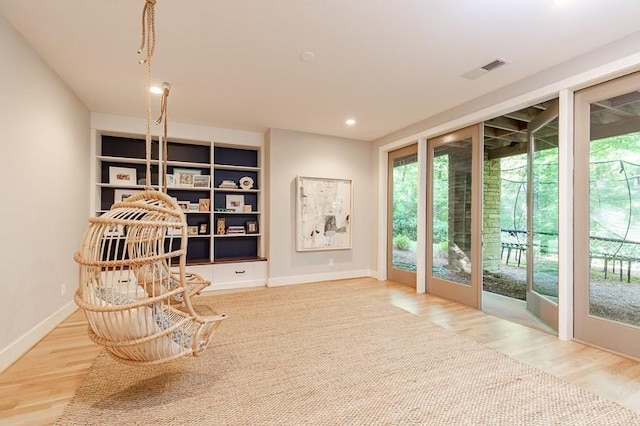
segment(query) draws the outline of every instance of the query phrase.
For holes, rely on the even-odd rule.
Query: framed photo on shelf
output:
[[[243,207],[243,212],[252,212],[252,205],[248,204],[245,204]]]
[[[189,210],[189,206],[190,202],[188,201],[177,201],[177,203],[179,206],[183,211],[187,211]]]
[[[208,198],[202,198],[204,199],[199,199],[198,208],[198,210],[202,212],[206,212],[210,211],[210,199]]]
[[[226,209],[235,212],[243,212],[244,206],[244,195],[238,195],[232,194],[234,195],[226,195]]]
[[[243,177],[239,180],[240,187],[245,190],[247,190],[253,188],[254,182],[254,181],[251,177],[247,176]]]
[[[114,191],[114,203],[124,201],[129,197],[135,194],[142,192],[143,191],[138,190],[116,189]]]
[[[137,185],[137,172],[135,168],[130,168],[109,166],[109,184],[125,186]]]
[[[210,182],[211,176],[209,175],[194,175],[193,178],[193,187],[196,188],[209,188],[210,186]]]
[[[193,187],[194,185],[194,178],[195,174],[187,173],[175,173],[176,186],[179,187]]]
[[[198,234],[203,235],[209,234],[208,233],[208,222],[200,222],[198,226]]]
[[[219,235],[224,235],[226,232],[226,221],[224,217],[220,218],[218,218],[216,222],[216,234]]]
[[[198,226],[188,226],[187,229],[187,235],[190,236],[198,235]]]
[[[257,234],[258,232],[258,222],[256,221],[247,221],[245,224],[245,230],[247,234]]]
[[[176,186],[176,182],[175,175],[173,174],[167,174],[166,177],[166,183],[167,187],[174,187]]]

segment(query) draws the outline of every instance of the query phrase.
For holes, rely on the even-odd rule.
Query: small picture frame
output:
[[[193,236],[198,235],[198,231],[199,227],[197,226],[188,226],[187,229],[187,235],[189,236]]]
[[[224,235],[226,232],[226,221],[224,217],[220,218],[218,218],[216,222],[216,234],[219,235]]]
[[[211,176],[209,175],[194,175],[193,178],[193,187],[196,188],[207,188],[207,190],[210,186],[210,182]]]
[[[198,234],[200,235],[204,235],[208,234],[208,222],[202,222],[198,224]]]
[[[239,181],[240,187],[245,190],[247,190],[253,188],[254,182],[252,178],[248,176],[244,176],[246,177],[242,177]]]
[[[188,211],[192,212],[196,212],[199,211],[199,205],[198,203],[194,203],[190,202],[189,204]]]
[[[189,206],[190,202],[188,201],[177,201],[178,206],[184,211],[188,211],[189,210]]]
[[[193,187],[194,179],[195,174],[189,173],[175,173],[176,186],[179,187]]]
[[[167,174],[166,177],[166,183],[167,187],[175,187],[176,185],[176,178],[174,174]]]
[[[228,211],[239,212],[243,212],[244,204],[244,195],[237,195],[226,195],[226,207]]]
[[[252,212],[252,205],[248,204],[245,204],[243,207],[243,212]]]
[[[210,199],[208,198],[202,198],[204,199],[199,199],[198,206],[198,210],[202,212],[206,212],[210,211]]]
[[[256,234],[259,232],[258,229],[258,222],[256,221],[247,221],[245,224],[245,230],[247,234]]]
[[[137,186],[137,172],[135,168],[129,168],[109,166],[109,184],[123,186]]]

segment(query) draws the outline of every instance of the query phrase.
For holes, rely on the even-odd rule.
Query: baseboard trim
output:
[[[77,308],[76,304],[72,300],[57,311],[45,319],[5,348],[0,351],[0,373],[2,372],[25,354],[37,343],[56,327],[65,319],[71,315]]]
[[[274,287],[292,285],[334,280],[358,278],[363,277],[374,277],[372,270],[355,270],[353,271],[343,271],[309,275],[304,275],[284,277],[275,277],[267,279],[267,287]]]

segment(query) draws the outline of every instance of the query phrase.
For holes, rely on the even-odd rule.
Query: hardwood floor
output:
[[[340,281],[346,286],[365,292],[375,299],[391,304],[504,353],[514,358],[589,390],[606,398],[614,400],[640,413],[640,363],[623,357],[573,342],[562,342],[552,335],[539,330],[514,323],[434,296],[414,294],[412,289],[392,282],[382,282],[369,278]],[[86,338],[86,324],[83,314],[77,311],[62,323],[19,360],[0,375],[0,425],[49,425],[54,423],[81,383],[95,358],[102,350]]]

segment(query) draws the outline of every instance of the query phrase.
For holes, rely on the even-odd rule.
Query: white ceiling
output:
[[[575,0],[559,7],[546,0],[156,0],[157,44],[153,72],[156,82],[170,81],[169,121],[260,131],[277,128],[372,140],[640,30],[640,0]],[[137,63],[143,0],[0,0],[0,11],[92,111],[138,117],[145,116],[145,69]],[[460,75],[500,57],[511,63],[471,82]],[[300,53],[313,50],[317,58],[311,62],[300,61]],[[356,117],[357,125],[350,128],[343,123],[347,117]]]

